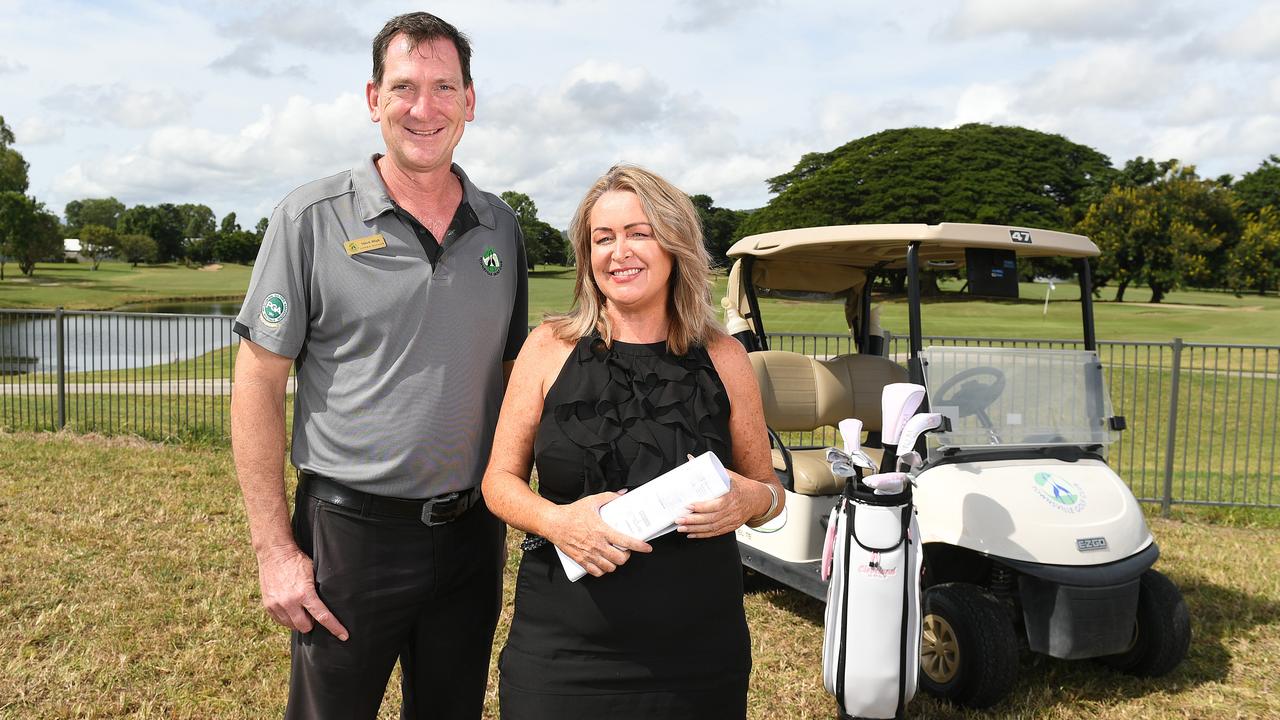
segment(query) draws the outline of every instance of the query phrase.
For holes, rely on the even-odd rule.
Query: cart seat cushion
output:
[[[865,430],[878,432],[881,428],[881,393],[884,386],[891,383],[908,381],[905,369],[888,359],[872,355],[846,355],[820,359],[785,351],[762,351],[749,354],[761,392],[766,423],[778,432],[813,430],[825,426],[835,426],[843,419],[856,418],[862,421]]]

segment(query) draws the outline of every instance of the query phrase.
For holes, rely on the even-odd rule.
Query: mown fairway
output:
[[[2,718],[259,718],[280,716],[287,671],[287,635],[259,611],[256,570],[248,545],[246,525],[227,450],[83,436],[0,434],[0,548],[6,560],[0,567],[0,683],[9,689],[0,704]],[[1207,515],[1150,521],[1163,551],[1159,566],[1183,588],[1193,618],[1193,642],[1188,660],[1166,679],[1140,680],[1117,675],[1090,662],[1026,661],[1012,695],[987,714],[965,713],[923,697],[908,709],[916,718],[1263,718],[1280,716],[1275,671],[1280,659],[1280,549],[1274,512],[1222,517],[1232,525],[1211,525]],[[755,652],[749,717],[770,720],[833,717],[833,703],[820,686],[821,604],[788,590],[753,590],[746,599]],[[513,534],[507,582],[507,614],[500,624],[497,648],[505,635],[517,551]],[[380,717],[398,717],[395,686]],[[485,717],[498,717],[493,682]]]

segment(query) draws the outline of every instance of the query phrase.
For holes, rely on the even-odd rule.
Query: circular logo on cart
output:
[[[1049,472],[1037,472],[1034,477],[1034,487],[1037,494],[1059,510],[1070,513],[1080,512],[1086,505],[1086,500],[1083,490],[1075,483]]]
[[[261,312],[261,318],[268,325],[273,327],[278,325],[286,318],[288,311],[288,304],[284,297],[278,293],[271,293],[264,301]]]
[[[491,276],[495,276],[500,273],[502,266],[501,260],[496,250],[491,246],[486,246],[480,259],[480,262],[485,272]]]

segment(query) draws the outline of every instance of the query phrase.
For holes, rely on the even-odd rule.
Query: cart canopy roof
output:
[[[864,269],[904,269],[909,242],[921,242],[919,254],[923,267],[951,268],[964,266],[966,248],[1011,249],[1019,257],[1091,257],[1100,254],[1097,246],[1084,236],[1061,232],[1006,226],[957,223],[935,224],[873,224],[815,227],[780,231],[744,237],[729,249],[728,256],[737,259],[747,256],[757,257],[757,266],[777,264],[812,275],[819,266]]]

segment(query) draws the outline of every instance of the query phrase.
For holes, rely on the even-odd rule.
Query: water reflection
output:
[[[66,312],[63,321],[64,368],[69,372],[123,370],[190,360],[233,343],[237,337],[232,333],[233,316],[224,314],[167,314],[106,312]],[[52,312],[0,311],[0,374],[15,374],[56,371],[58,366],[57,320]],[[207,307],[213,308],[214,303],[202,303]]]

